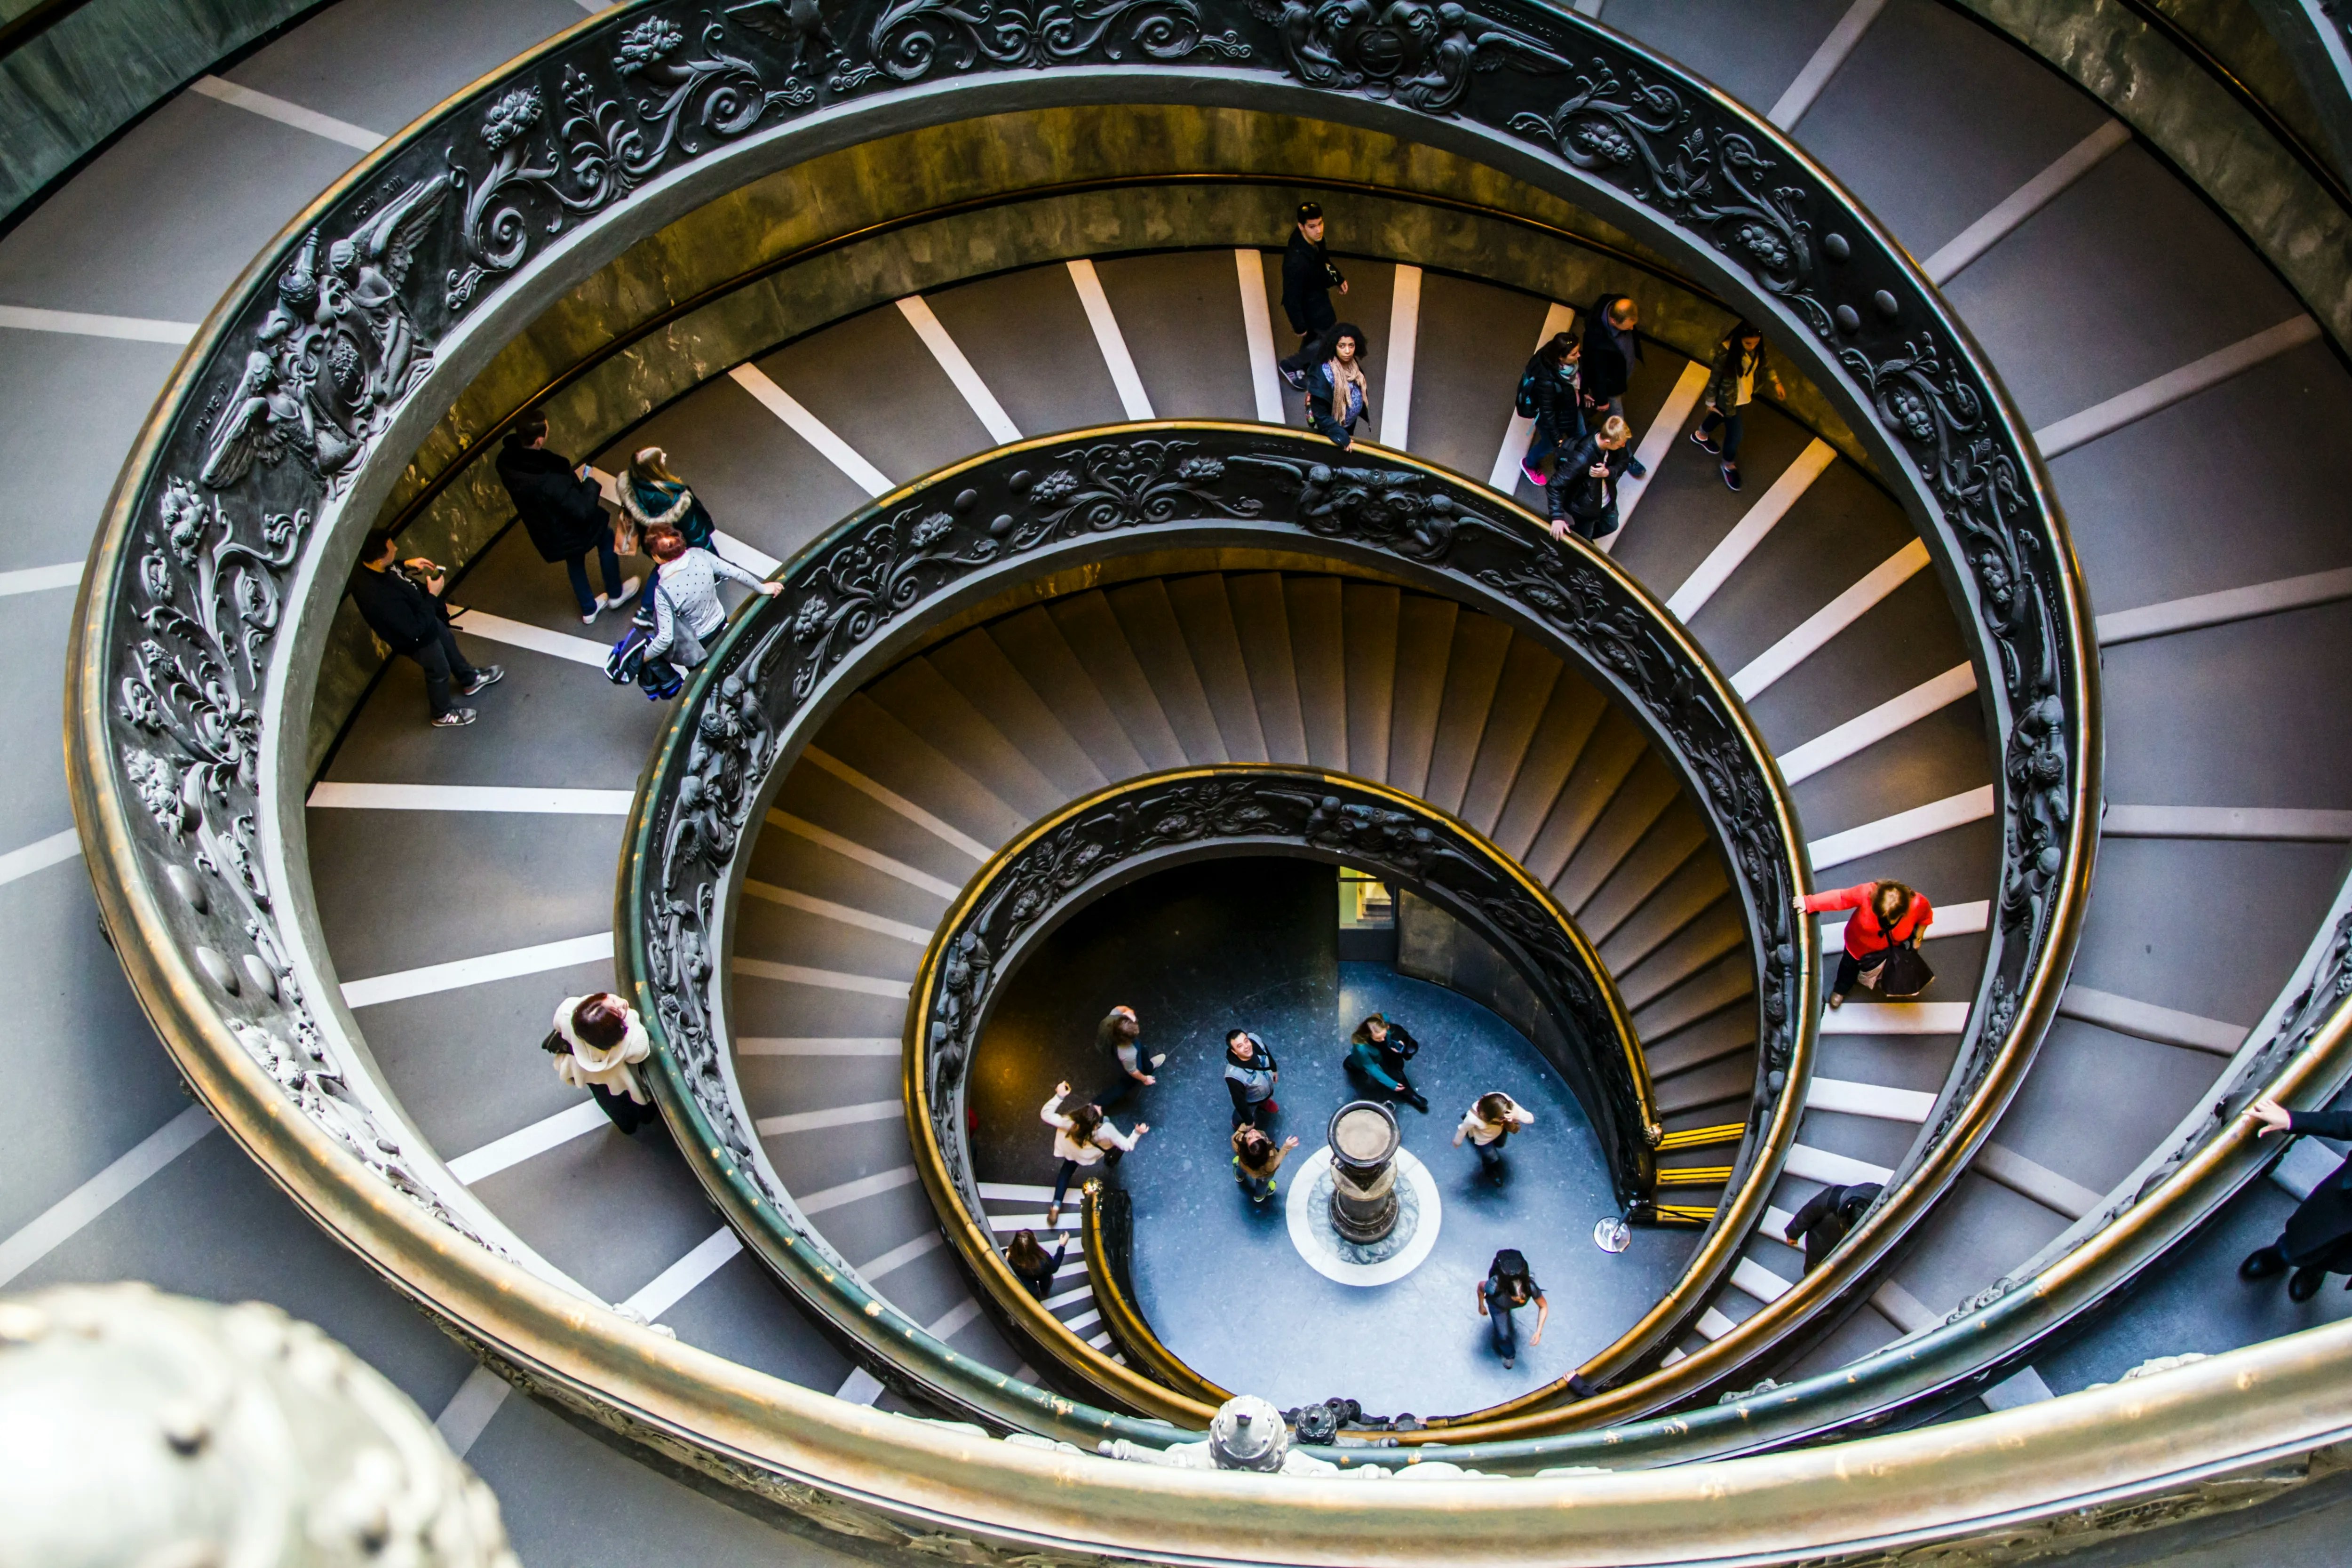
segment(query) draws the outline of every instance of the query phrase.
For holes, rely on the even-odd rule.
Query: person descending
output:
[[[1843,945],[1827,1004],[1832,1009],[1840,1007],[1857,983],[1897,998],[1916,995],[1933,976],[1916,950],[1933,921],[1934,910],[1927,899],[1899,881],[1877,880],[1794,899],[1795,909],[1811,914],[1853,909],[1856,913],[1845,924]]]
[[[1089,1169],[1108,1159],[1113,1163],[1135,1147],[1150,1127],[1139,1121],[1132,1133],[1123,1134],[1105,1118],[1099,1106],[1088,1102],[1065,1112],[1062,1103],[1073,1093],[1070,1083],[1063,1081],[1041,1110],[1041,1120],[1055,1129],[1054,1152],[1060,1162],[1054,1192],[1045,1215],[1048,1226],[1057,1225],[1071,1182],[1080,1168]]]
[[[1283,260],[1281,304],[1292,330],[1300,338],[1298,351],[1278,362],[1277,367],[1285,382],[1295,390],[1304,389],[1306,372],[1325,332],[1337,321],[1336,314],[1328,296],[1333,288],[1346,294],[1348,282],[1329,258],[1326,246],[1326,219],[1321,205],[1311,201],[1299,204],[1294,231],[1288,239]]]
[[[606,992],[565,998],[556,1008],[551,1031],[541,1047],[555,1058],[554,1068],[559,1079],[572,1088],[586,1089],[617,1130],[631,1136],[642,1126],[659,1120],[649,1091],[636,1069],[649,1057],[650,1042],[638,1014],[621,997]]]
[[[647,535],[667,528],[680,534],[690,548],[714,550],[715,525],[704,503],[667,466],[667,454],[656,446],[637,450],[617,486],[624,510],[636,531]]]
[[[1524,371],[1516,411],[1534,420],[1534,429],[1520,468],[1530,483],[1542,488],[1550,477],[1544,465],[1558,450],[1581,437],[1586,430],[1580,405],[1580,342],[1576,331],[1560,331],[1538,349]]]
[[[1004,1258],[1008,1267],[1032,1296],[1042,1304],[1052,1294],[1052,1284],[1069,1245],[1069,1237],[1062,1236],[1055,1249],[1049,1253],[1043,1247],[1033,1229],[1024,1228],[1017,1231],[1007,1247]]]
[[[1368,414],[1368,384],[1361,363],[1370,342],[1360,328],[1343,321],[1332,327],[1323,342],[1322,353],[1307,377],[1305,414],[1311,426],[1344,450],[1352,445],[1354,426]]]
[[[1785,402],[1787,395],[1775,369],[1769,365],[1760,330],[1742,320],[1720,341],[1711,368],[1705,405],[1709,411],[1690,440],[1720,458],[1721,476],[1727,487],[1736,493],[1743,488],[1737,458],[1744,435],[1744,410],[1752,400],[1759,376],[1769,380],[1774,396]]]

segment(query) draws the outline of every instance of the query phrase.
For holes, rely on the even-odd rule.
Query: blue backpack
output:
[[[605,677],[615,685],[637,684],[650,700],[667,700],[677,696],[685,683],[666,658],[646,658],[646,650],[653,638],[656,624],[653,610],[654,595],[658,592],[658,574],[656,570],[630,627],[610,651],[604,665]]]

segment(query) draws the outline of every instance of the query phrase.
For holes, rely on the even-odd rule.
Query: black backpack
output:
[[[1516,395],[1515,412],[1521,416],[1533,418],[1538,416],[1541,408],[1538,394],[1538,377],[1547,370],[1538,358],[1531,358],[1524,372]]]

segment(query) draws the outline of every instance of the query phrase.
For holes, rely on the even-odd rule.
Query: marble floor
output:
[[[1116,1067],[1092,1051],[1093,1025],[1116,1002],[1138,1008],[1147,1054],[1166,1053],[1157,1081],[1112,1111],[1122,1129],[1139,1118],[1152,1128],[1116,1176],[1134,1200],[1134,1277],[1139,1305],[1165,1343],[1213,1382],[1289,1406],[1340,1394],[1377,1415],[1454,1414],[1492,1405],[1565,1375],[1637,1319],[1671,1280],[1693,1245],[1693,1232],[1637,1230],[1627,1252],[1611,1257],[1592,1243],[1593,1222],[1617,1210],[1588,1120],[1558,1071],[1518,1033],[1481,1005],[1382,965],[1336,960],[1336,869],[1299,859],[1213,860],[1163,874],[1104,898],[1046,942],[1013,979],[974,1061],[975,1154],[983,1181],[1051,1182],[1055,1163],[1037,1110],[1062,1078],[1083,1089],[1114,1082]],[[1402,1019],[1424,1047],[1412,1069],[1432,1110],[1398,1106],[1405,1145],[1434,1175],[1442,1210],[1435,1247],[1406,1277],[1372,1288],[1343,1284],[1318,1274],[1293,1246],[1284,1212],[1292,1181],[1264,1206],[1251,1205],[1230,1178],[1230,1104],[1221,1081],[1224,1032],[1249,1026],[1268,1043],[1282,1068],[1276,1134],[1299,1137],[1294,1165],[1320,1147],[1331,1112],[1359,1093],[1342,1066],[1353,1024],[1375,1009]],[[1527,1348],[1535,1313],[1520,1312],[1521,1355],[1508,1371],[1491,1352],[1475,1296],[1496,1249],[1522,1249],[1551,1306],[1544,1343]],[[1471,1150],[1451,1148],[1452,1130],[1470,1100],[1501,1088],[1537,1114],[1536,1127],[1512,1141],[1505,1182],[1486,1182]]]

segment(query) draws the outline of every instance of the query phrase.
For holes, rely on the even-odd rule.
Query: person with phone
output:
[[[453,697],[470,697],[504,678],[502,666],[471,667],[456,640],[443,597],[447,581],[432,563],[420,558],[402,563],[395,537],[385,530],[373,530],[362,543],[360,567],[347,588],[364,621],[393,654],[408,658],[423,669],[431,724],[438,728],[464,727],[478,717],[473,707],[457,707]]]

